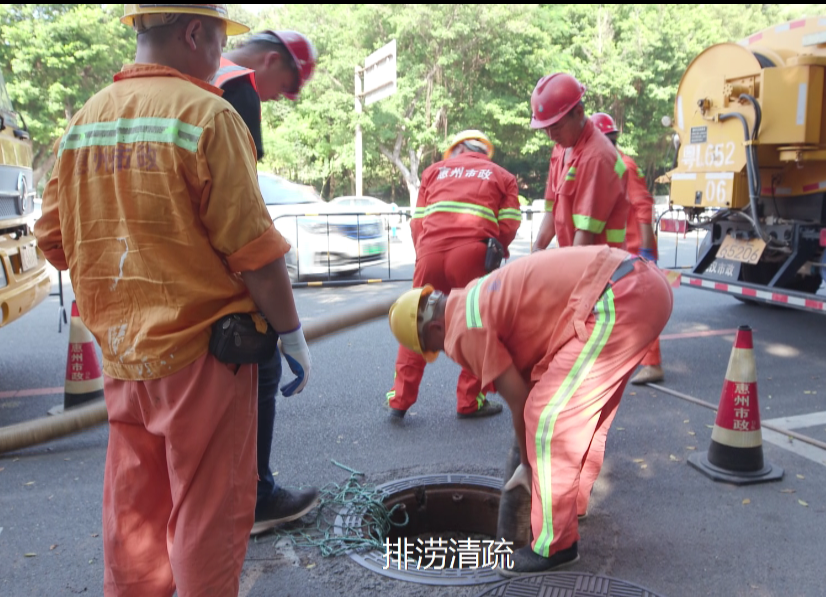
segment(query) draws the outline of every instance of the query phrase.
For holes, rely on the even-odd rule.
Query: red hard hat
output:
[[[541,78],[537,84],[531,96],[531,105],[532,111],[531,128],[540,129],[553,125],[569,112],[581,99],[587,89],[571,75],[564,73],[555,73]]]
[[[598,130],[600,130],[603,134],[616,133],[618,130],[612,117],[605,113],[594,113],[590,118]]]
[[[314,46],[307,37],[297,31],[276,31],[269,30],[256,33],[248,41],[255,41],[259,40],[282,44],[292,57],[298,73],[298,84],[295,90],[283,94],[287,99],[295,101],[304,85],[310,80],[316,67],[317,57],[317,52]]]

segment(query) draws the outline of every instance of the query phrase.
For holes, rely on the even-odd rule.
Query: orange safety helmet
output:
[[[295,89],[283,94],[287,99],[295,101],[303,87],[312,77],[316,66],[318,54],[316,49],[310,40],[299,32],[286,30],[280,31],[267,30],[256,33],[246,41],[263,41],[283,45],[292,57],[298,76],[298,84]]]
[[[531,96],[531,106],[532,110],[531,129],[544,129],[554,124],[560,120],[580,101],[586,90],[585,86],[580,83],[572,76],[566,73],[555,73],[541,78],[537,84]]]
[[[604,134],[617,133],[619,132],[612,117],[605,113],[594,113],[590,118],[598,130],[599,130]]]

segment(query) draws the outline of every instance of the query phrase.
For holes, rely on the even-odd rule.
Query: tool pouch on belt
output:
[[[504,246],[496,239],[491,237],[484,241],[486,243],[487,249],[485,257],[485,271],[489,273],[499,268],[504,255]]]
[[[210,353],[222,363],[233,364],[262,364],[272,359],[277,349],[278,335],[262,316],[258,314],[237,313],[222,317],[213,324],[209,347]]]

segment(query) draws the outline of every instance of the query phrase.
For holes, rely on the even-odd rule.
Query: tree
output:
[[[438,159],[450,136],[465,128],[480,128],[488,132],[498,147],[498,156],[514,159],[522,144],[534,152],[539,146],[528,141],[536,136],[528,129],[530,91],[542,72],[542,64],[553,63],[556,53],[540,27],[541,17],[535,5],[290,5],[264,12],[257,27],[288,28],[304,31],[319,48],[318,72],[296,105],[268,107],[264,113],[271,126],[266,128],[265,164],[277,171],[295,173],[307,180],[323,179],[322,188],[333,191],[335,178],[352,178],[355,122],[354,105],[354,69],[367,55],[392,39],[397,39],[399,76],[396,95],[366,108],[360,120],[364,131],[365,184],[386,184],[389,163],[403,180],[411,201],[415,201],[421,167]]]
[[[10,4],[0,6],[0,66],[6,75],[10,97],[24,117],[33,141],[34,157],[34,181],[37,185],[54,164],[53,144],[62,134],[73,114],[93,95],[112,81],[112,76],[135,57],[135,33],[119,21],[122,11],[122,5],[75,4],[37,5]]]

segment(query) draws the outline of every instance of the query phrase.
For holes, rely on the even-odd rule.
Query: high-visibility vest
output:
[[[257,93],[257,88],[255,80],[255,71],[238,65],[234,63],[222,56],[219,69],[209,82],[216,87],[223,89],[225,84],[229,81],[242,77],[247,77]]]

